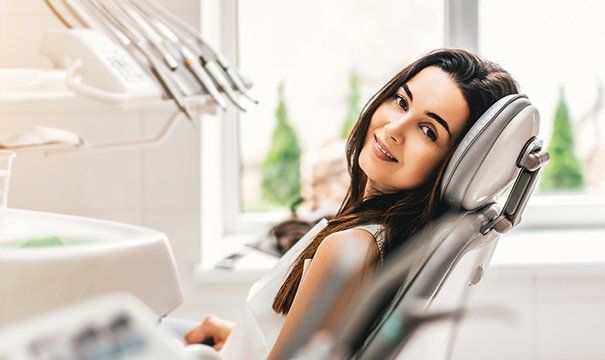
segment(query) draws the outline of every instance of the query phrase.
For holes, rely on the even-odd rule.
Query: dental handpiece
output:
[[[222,94],[216,89],[217,85],[222,91],[237,108],[243,111],[247,110],[240,102],[228,81],[214,62],[204,61],[199,57],[199,51],[196,46],[189,42],[185,43],[180,38],[187,38],[177,29],[171,29],[161,21],[154,14],[137,2],[132,2],[133,6],[137,8],[159,32],[171,42],[185,58],[185,63],[196,77],[205,86],[212,97],[220,104],[224,104],[224,102],[216,99],[223,99]]]
[[[123,15],[123,21],[127,18],[133,20],[133,25],[138,27],[143,36],[158,50],[167,66],[173,71],[178,68],[178,63],[170,53],[163,46],[161,37],[149,26],[145,20],[140,17],[137,13],[124,8],[124,5],[119,1],[111,1],[111,3],[116,5],[116,7],[120,9]]]
[[[171,39],[175,45],[178,47],[185,58],[187,64],[200,71],[204,74],[211,74],[207,77],[212,80],[212,87],[215,88],[215,84],[219,86],[227,96],[233,104],[241,110],[246,112],[246,109],[239,102],[239,101],[230,87],[222,78],[222,74],[218,74],[212,71],[210,67],[201,62],[197,56],[193,54],[192,50],[195,51],[195,47],[193,47],[182,44],[178,36],[166,26],[157,20],[154,20],[154,24],[164,33],[164,35]]]
[[[157,29],[159,33],[163,35],[177,50],[184,57],[184,63],[187,68],[207,91],[214,101],[224,110],[226,109],[226,102],[211,77],[199,63],[191,51],[184,45],[180,41],[177,35],[166,26],[159,21],[152,18],[142,11],[142,15],[146,16],[151,25]],[[141,9],[133,7],[132,11],[141,11]]]
[[[246,84],[246,83],[235,67],[231,66],[223,56],[219,54],[206,43],[195,29],[163,7],[163,6],[154,0],[150,0],[146,2],[149,4],[154,15],[159,18],[164,18],[183,31],[193,37],[200,46],[196,46],[201,54],[207,52],[219,63],[221,70],[225,72],[226,76],[233,84],[239,92],[254,103],[259,103],[248,93],[247,89],[251,87],[251,84]],[[129,0],[134,4],[140,8],[144,7],[139,0]]]

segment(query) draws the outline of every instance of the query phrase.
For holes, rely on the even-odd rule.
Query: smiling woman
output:
[[[335,325],[339,316],[359,289],[381,265],[385,259],[430,221],[443,214],[446,204],[440,203],[437,195],[444,169],[460,141],[469,129],[489,107],[505,96],[517,93],[517,84],[507,72],[497,65],[466,51],[457,49],[439,49],[429,53],[404,68],[389,81],[371,98],[363,109],[347,141],[346,159],[351,178],[347,195],[335,217],[329,221],[323,220],[300,239],[298,243],[282,257],[277,266],[254,285],[249,293],[247,313],[226,341],[222,352],[225,358],[276,358],[307,314],[314,311],[314,300],[323,289],[322,285],[327,275],[334,271],[336,259],[349,248],[361,249],[359,266],[339,297],[337,305],[330,309],[330,318],[326,322],[326,328]],[[207,325],[202,324],[189,333],[208,335]],[[203,336],[191,336],[188,341],[194,343],[203,340]]]
[[[347,141],[346,157],[351,178],[349,191],[336,217],[313,240],[300,254],[275,298],[273,308],[276,312],[287,314],[297,291],[303,270],[305,259],[313,258],[323,240],[342,231],[369,224],[380,224],[384,229],[378,253],[387,255],[431,220],[443,213],[445,209],[437,202],[436,195],[444,169],[464,134],[491,105],[504,96],[518,92],[517,82],[501,67],[464,50],[450,49],[440,49],[429,53],[404,68],[377,92],[365,106]],[[388,154],[382,157],[372,150],[379,146]],[[437,114],[450,131],[446,130],[442,123],[427,113]],[[434,132],[435,141],[427,133],[427,127]]]

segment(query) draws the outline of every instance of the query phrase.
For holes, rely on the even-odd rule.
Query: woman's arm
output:
[[[335,324],[355,293],[361,286],[363,281],[370,277],[378,255],[377,245],[372,235],[362,229],[350,229],[331,234],[326,237],[319,246],[306,274],[302,279],[283,327],[268,358],[274,360],[285,345],[299,322],[309,313],[314,311],[314,298],[322,291],[321,287],[330,271],[332,271],[340,256],[344,253],[346,248],[355,247],[364,253],[364,261],[356,268],[337,301],[337,305],[330,310],[329,316],[322,329],[331,329]]]

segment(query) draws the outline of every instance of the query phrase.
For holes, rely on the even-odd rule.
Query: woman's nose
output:
[[[396,144],[399,145],[403,144],[405,140],[405,134],[407,127],[407,123],[404,118],[402,118],[392,121],[385,125],[385,136],[387,140],[391,141]]]

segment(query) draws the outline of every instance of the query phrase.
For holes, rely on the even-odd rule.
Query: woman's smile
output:
[[[374,134],[374,139],[372,145],[373,152],[376,157],[382,160],[390,162],[398,162],[398,161],[389,151],[385,144],[383,144]]]

